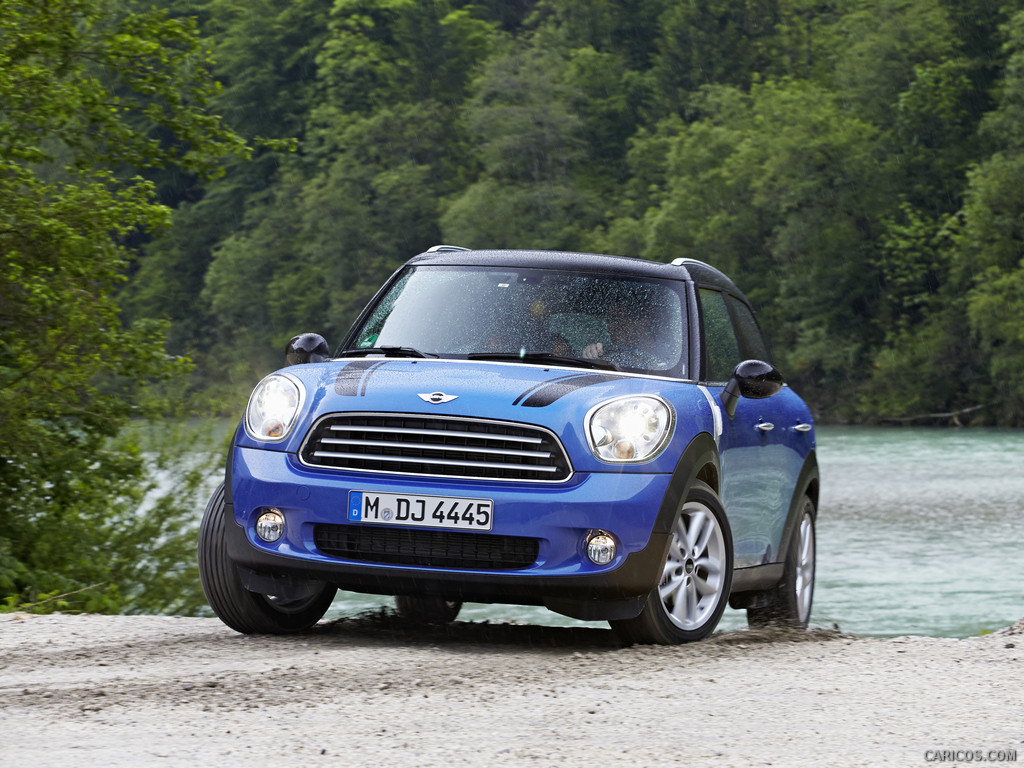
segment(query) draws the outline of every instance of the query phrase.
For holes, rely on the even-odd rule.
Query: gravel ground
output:
[[[0,615],[0,723],[3,735],[0,763],[4,768],[262,766],[587,766],[921,766],[1024,762],[1024,621],[990,635],[965,639],[913,637],[868,640],[820,629],[805,633],[734,631],[718,633],[705,642],[677,647],[622,647],[608,630],[458,623],[446,628],[414,629],[385,613],[321,623],[312,633],[287,637],[242,637],[212,618]]]

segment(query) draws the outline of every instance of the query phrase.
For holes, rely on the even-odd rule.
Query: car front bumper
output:
[[[506,483],[381,475],[313,469],[301,465],[293,454],[236,446],[228,466],[228,512],[227,551],[248,589],[273,595],[286,588],[289,580],[314,579],[332,583],[345,590],[379,594],[435,595],[466,601],[545,605],[552,610],[581,619],[611,619],[635,617],[658,580],[669,535],[654,530],[671,476],[630,472],[577,473],[566,484]],[[403,526],[347,522],[349,492],[355,492],[490,499],[493,503],[492,536],[536,539],[537,558],[525,567],[505,570],[432,566],[329,556],[317,547],[317,526],[353,526],[391,532]],[[597,566],[586,557],[586,536],[597,529],[611,534],[617,543],[617,555],[609,565]],[[255,536],[255,519],[268,506],[285,514],[285,536],[270,545]],[[486,535],[470,532],[462,536]]]

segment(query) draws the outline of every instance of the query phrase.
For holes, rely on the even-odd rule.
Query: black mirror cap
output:
[[[772,364],[759,360],[746,360],[737,365],[730,380],[724,389],[721,396],[723,405],[729,418],[733,418],[739,398],[762,399],[770,397],[778,393],[782,388],[784,381],[780,372]]]
[[[740,394],[744,397],[755,399],[762,399],[770,397],[778,393],[784,384],[782,374],[769,363],[759,360],[747,360],[742,362],[734,369],[733,378],[739,382]]]
[[[304,333],[292,337],[286,347],[285,354],[286,364],[291,365],[322,362],[331,359],[330,352],[327,342],[321,335],[314,333]]]

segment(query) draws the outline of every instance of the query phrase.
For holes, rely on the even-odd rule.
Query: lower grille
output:
[[[314,544],[324,555],[342,559],[385,564],[476,570],[515,570],[529,567],[536,561],[539,549],[538,540],[531,538],[429,530],[395,529],[367,526],[319,524],[314,527]]]

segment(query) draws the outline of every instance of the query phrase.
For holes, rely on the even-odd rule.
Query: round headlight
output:
[[[630,396],[610,401],[595,408],[588,416],[586,431],[591,449],[596,457],[602,461],[619,463],[647,461],[656,457],[667,444],[673,428],[673,412],[668,403],[655,396]]]
[[[298,382],[282,374],[270,374],[256,388],[250,398],[246,413],[246,428],[250,436],[257,440],[266,441],[278,441],[286,438],[294,425],[302,400],[302,389]]]

